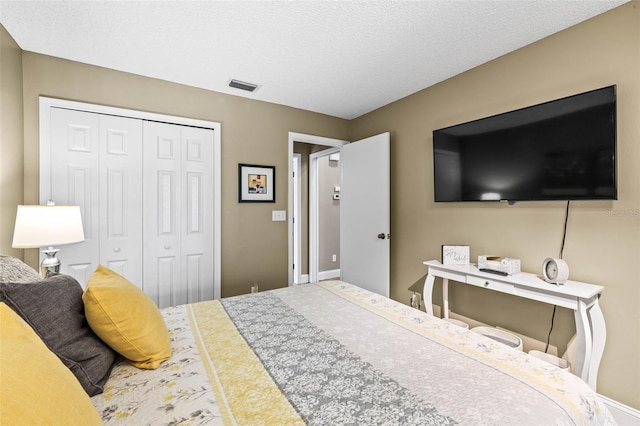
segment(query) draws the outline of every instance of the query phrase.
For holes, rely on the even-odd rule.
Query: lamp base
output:
[[[54,249],[52,246],[47,249],[42,251],[47,257],[43,260],[40,266],[40,272],[43,278],[46,278],[49,272],[59,273],[61,264],[60,260],[55,256],[60,249]]]

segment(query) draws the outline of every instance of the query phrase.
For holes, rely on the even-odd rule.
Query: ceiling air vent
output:
[[[229,87],[231,87],[251,92],[253,92],[258,86],[254,84],[240,81],[238,80],[233,79],[228,83]]]

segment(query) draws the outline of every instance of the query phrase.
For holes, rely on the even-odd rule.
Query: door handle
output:
[[[381,233],[377,235],[377,238],[382,239],[384,240],[386,237],[384,233]]]

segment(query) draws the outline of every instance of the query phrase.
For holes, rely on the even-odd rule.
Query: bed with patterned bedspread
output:
[[[594,391],[576,376],[500,343],[389,299],[340,281],[328,281],[169,308],[161,310],[171,337],[172,356],[156,370],[140,370],[121,360],[116,364],[102,394],[90,398],[106,424],[141,424],[322,425],[355,425],[518,424],[613,424],[614,420]]]

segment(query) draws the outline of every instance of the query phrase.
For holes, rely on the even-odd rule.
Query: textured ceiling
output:
[[[0,21],[22,49],[29,51],[202,88],[351,119],[418,91],[627,2],[623,0],[478,0],[380,1],[32,1],[0,0]],[[259,89],[251,93],[227,87],[230,78],[257,84]]]

